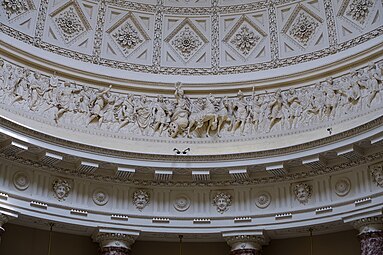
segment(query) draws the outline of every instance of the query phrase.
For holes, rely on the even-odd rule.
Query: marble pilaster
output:
[[[99,232],[92,237],[94,241],[99,243],[100,245],[100,255],[130,255],[131,253],[131,246],[134,242],[137,237],[136,235],[132,235],[121,233],[111,233]]]
[[[361,255],[383,255],[383,215],[378,217],[372,217],[364,218],[357,220],[352,223],[355,228],[359,230],[359,236],[361,248]]]

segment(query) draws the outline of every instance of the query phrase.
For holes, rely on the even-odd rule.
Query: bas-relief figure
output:
[[[368,67],[357,70],[351,70],[349,74],[336,78],[329,77],[325,81],[309,86],[284,90],[278,89],[272,92],[257,92],[253,89],[252,95],[247,96],[241,91],[234,97],[225,97],[219,98],[212,95],[196,98],[189,98],[179,82],[175,84],[174,99],[166,98],[162,95],[152,98],[146,95],[121,94],[113,91],[111,86],[103,89],[96,89],[83,85],[79,85],[73,82],[60,80],[55,72],[49,77],[35,71],[13,65],[1,59],[0,64],[0,88],[3,92],[0,96],[5,103],[32,113],[39,114],[52,119],[57,125],[74,123],[81,124],[85,127],[135,135],[148,136],[166,136],[172,138],[201,138],[213,136],[219,137],[242,136],[252,136],[264,133],[311,127],[326,121],[334,121],[345,116],[349,116],[371,108],[381,107],[383,89],[382,78],[383,63],[369,63]]]

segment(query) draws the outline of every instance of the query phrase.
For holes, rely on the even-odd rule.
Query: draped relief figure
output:
[[[162,95],[158,95],[157,100],[157,102],[153,105],[152,109],[153,121],[152,126],[153,124],[153,131],[155,132],[159,131],[159,136],[163,136],[162,135],[163,130],[167,128],[170,121],[170,117],[168,109],[167,109],[164,101],[164,97]]]
[[[238,129],[240,130],[240,134],[243,135],[244,133],[245,124],[248,114],[248,105],[244,96],[243,91],[239,90],[237,97],[233,104],[234,117],[233,132],[234,132]]]
[[[151,114],[150,109],[150,101],[148,101],[146,96],[141,94],[140,99],[135,106],[135,111],[137,123],[142,135],[147,135],[147,129],[149,125],[150,121]]]
[[[135,117],[134,110],[135,112],[134,103],[133,99],[134,101],[133,95],[129,93],[123,99],[121,103],[117,108],[115,113],[115,117],[118,121],[120,123],[118,127],[118,130],[131,123],[134,123],[135,119]]]
[[[101,125],[104,117],[104,111],[103,113],[104,108],[109,102],[110,99],[112,102],[112,98],[109,93],[112,87],[112,85],[111,85],[106,89],[100,90],[99,92],[95,94],[95,96],[91,99],[89,103],[90,115],[88,119],[87,124],[88,125],[93,121],[97,120],[99,124],[100,125]]]
[[[176,136],[184,132],[185,128],[188,126],[189,122],[190,106],[190,102],[188,98],[184,95],[184,91],[181,87],[181,83],[177,82],[175,86],[175,108],[171,118],[171,123],[170,121],[168,132],[169,130],[169,136],[173,138],[178,137]]]
[[[73,88],[76,86],[68,81],[65,81],[62,87],[59,87],[57,92],[56,101],[53,105],[51,106],[56,107],[56,111],[54,119],[56,123],[57,123],[64,113],[68,112],[72,112],[76,107],[73,100],[73,95],[79,93],[81,90],[81,88]]]
[[[14,107],[52,120],[57,125],[73,125],[102,130],[109,132],[145,136],[150,136],[188,139],[209,137],[256,136],[261,134],[299,129],[311,128],[324,122],[335,122],[354,115],[382,107],[383,97],[383,62],[371,63],[367,66],[338,77],[329,77],[312,85],[284,90],[278,89],[271,91],[257,91],[254,87],[250,96],[239,90],[235,96],[216,97],[211,94],[194,98],[187,97],[181,83],[177,82],[175,86],[174,98],[167,98],[159,94],[155,98],[145,94],[137,95],[130,93],[123,94],[112,90],[112,86],[100,89],[60,79],[55,71],[49,76],[25,67],[16,66],[0,58],[0,100],[2,107]]]
[[[367,100],[367,107],[370,107],[373,103],[378,104],[382,102],[382,74],[379,74],[379,72],[374,63],[369,63],[369,65],[367,71],[368,78],[367,79],[366,86],[368,91]]]

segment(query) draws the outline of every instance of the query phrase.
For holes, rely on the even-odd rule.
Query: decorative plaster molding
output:
[[[100,247],[121,247],[130,249],[130,247],[135,241],[138,236],[139,235],[132,235],[128,234],[120,233],[118,231],[114,232],[99,232],[95,233],[92,237],[93,237],[94,242],[98,242],[100,245]]]
[[[383,231],[383,218],[382,216],[378,216],[376,217],[370,217],[364,218],[351,222],[354,228],[358,229],[360,232],[360,234],[368,233],[370,232]]]
[[[330,32],[322,34],[323,40],[318,40],[319,47],[299,47],[288,45],[293,54],[287,57],[283,57],[282,50],[287,47],[281,39],[284,33],[278,30],[288,18],[282,19],[277,13],[284,8],[294,8],[298,4],[294,1],[276,1],[272,3],[265,1],[258,1],[254,3],[203,6],[167,6],[160,2],[156,5],[126,1],[99,1],[92,6],[97,14],[92,21],[92,26],[88,25],[89,14],[81,13],[81,8],[77,7],[77,1],[69,1],[69,8],[75,6],[77,10],[71,26],[78,23],[82,27],[87,27],[91,33],[87,35],[89,41],[95,42],[90,52],[69,43],[68,45],[59,40],[53,40],[44,31],[49,29],[50,22],[47,18],[50,5],[49,1],[43,0],[35,14],[38,18],[36,24],[26,31],[10,23],[9,19],[26,13],[35,7],[31,6],[33,1],[24,1],[30,5],[23,5],[23,1],[13,0],[4,0],[1,7],[5,9],[8,15],[0,24],[0,29],[3,33],[41,49],[85,62],[121,69],[150,73],[158,73],[170,75],[211,75],[241,73],[276,68],[309,61],[338,53],[364,42],[382,35],[382,27],[370,17],[382,11],[382,3],[371,5],[372,1],[353,0],[338,12],[336,18],[332,11],[337,8],[336,4],[330,1],[319,1],[320,8],[312,7],[307,9],[319,17],[318,21],[327,20],[327,24],[320,25]],[[123,56],[111,57],[106,54],[109,46],[104,38],[106,33],[106,16],[109,9],[119,9],[126,13],[139,13],[146,12],[155,18],[152,25],[153,35],[153,48],[148,47],[147,51],[151,51],[150,58],[142,65],[142,60]],[[212,17],[212,22],[207,25],[203,32],[211,45],[212,61],[204,67],[194,66],[185,66],[185,58],[174,59],[172,66],[162,65],[161,58],[166,59],[166,51],[162,51],[165,40],[162,36],[168,27],[163,16],[178,17],[181,15],[191,20],[205,16]],[[254,10],[261,10],[264,14],[265,23],[270,24],[270,28],[265,31],[266,37],[270,37],[271,47],[265,47],[262,52],[271,58],[257,60],[255,64],[251,57],[243,60],[243,56],[237,57],[240,53],[231,57],[233,62],[227,66],[221,64],[225,51],[218,38],[223,37],[217,29],[226,25],[219,16],[231,15],[237,18],[245,14],[254,14]],[[348,38],[342,35],[342,29],[333,29],[338,19],[349,20],[359,26]],[[291,27],[299,27],[298,36],[292,44],[305,44],[309,29],[303,29],[307,22],[302,25],[298,22],[294,22]],[[63,39],[69,42],[74,38],[63,32]],[[69,9],[59,9],[59,13],[55,18]],[[337,42],[336,37],[348,39]],[[63,28],[52,27],[57,32]],[[258,26],[266,26],[257,20]],[[301,6],[310,6],[310,3],[305,3]],[[325,43],[330,40],[330,47]],[[204,60],[203,56],[198,61]]]

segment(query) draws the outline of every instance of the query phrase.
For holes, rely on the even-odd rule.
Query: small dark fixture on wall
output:
[[[190,148],[186,148],[186,149],[182,151],[176,148],[174,148],[173,151],[176,151],[174,152],[178,155],[186,155],[190,150]]]

